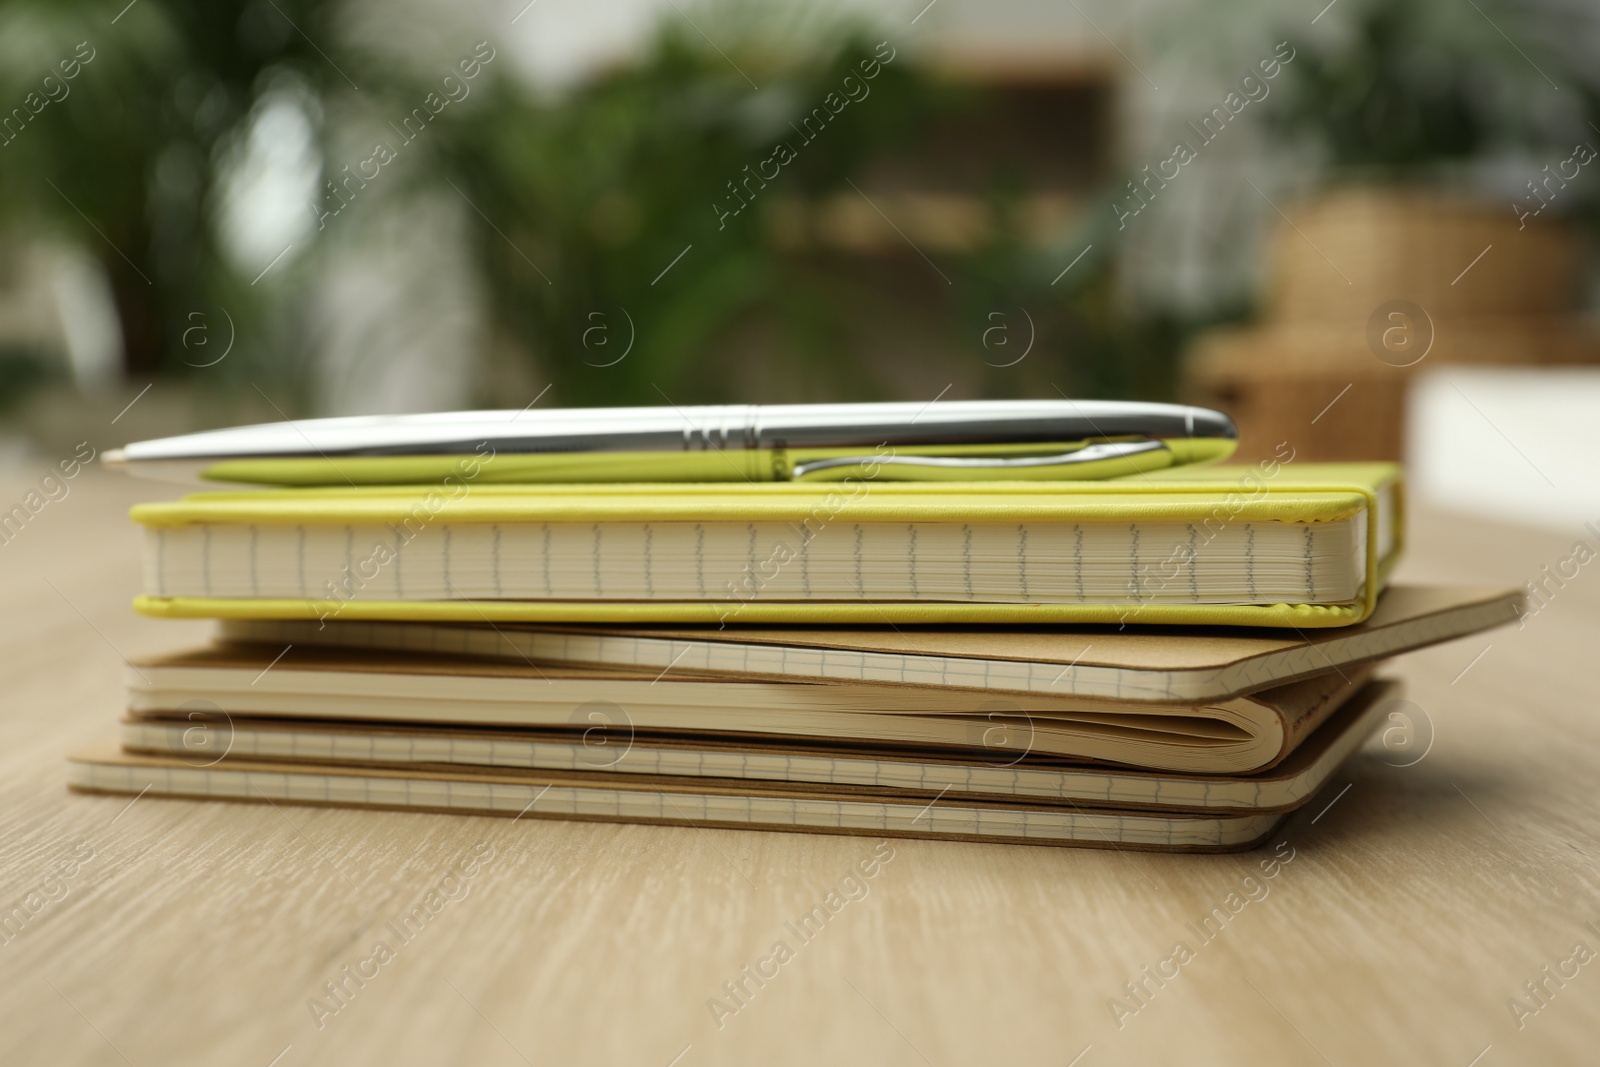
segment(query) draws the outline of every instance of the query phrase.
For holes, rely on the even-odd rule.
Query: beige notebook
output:
[[[980,752],[1029,753],[1199,774],[1237,774],[1271,767],[1355,693],[1369,668],[1329,672],[1256,694],[1190,706],[1099,700],[1043,693],[993,694],[937,686],[726,678],[666,672],[656,674],[498,662],[492,660],[257,645],[226,645],[134,663],[128,674],[130,711],[138,715],[204,713],[353,721],[586,729],[599,720],[649,732],[688,732],[873,744],[925,745]]]
[[[69,764],[69,786],[83,792],[356,807],[554,819],[615,821],[717,828],[751,828],[845,834],[1193,852],[1231,852],[1261,843],[1286,816],[1276,813],[1180,814],[1146,811],[1108,811],[1056,804],[985,802],[921,796],[889,796],[792,783],[758,789],[748,782],[564,772],[499,772],[436,766],[401,769],[233,760],[199,768],[179,758],[133,755],[110,745],[73,756]]]
[[[497,729],[242,718],[201,726],[189,717],[131,717],[121,724],[124,751],[180,759],[191,766],[210,766],[223,759],[398,767],[449,765],[481,769],[590,772],[596,776],[617,775],[804,783],[872,791],[911,792],[987,801],[1024,800],[1104,808],[1207,812],[1285,811],[1298,806],[1314,794],[1387,716],[1400,689],[1394,682],[1370,682],[1275,769],[1248,777],[1196,776],[1079,764],[1034,754],[974,753],[964,758],[932,748],[828,746],[812,741],[744,740],[713,735],[647,735],[616,724],[597,724],[575,737],[571,731]]]
[[[220,625],[223,639],[307,646],[380,649],[508,661],[615,667],[675,675],[694,672],[793,679],[896,683],[1189,704],[1226,700],[1241,694],[1454,639],[1516,621],[1523,602],[1519,591],[1397,585],[1386,590],[1366,623],[1341,629],[1296,631],[1205,627],[1168,627],[1118,631],[1115,627],[828,629],[533,627],[518,624],[391,622],[230,620]]]

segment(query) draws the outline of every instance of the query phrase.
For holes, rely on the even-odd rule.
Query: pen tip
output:
[[[124,450],[120,449],[113,449],[101,452],[99,457],[102,464],[110,467],[119,468],[126,466],[126,456]]]

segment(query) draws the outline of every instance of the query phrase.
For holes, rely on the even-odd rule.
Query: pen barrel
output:
[[[796,464],[852,457],[867,465],[886,455],[968,457],[1060,454],[1096,442],[1162,441],[1175,451],[1170,462],[1183,463],[1222,458],[1237,437],[1231,420],[1217,412],[1187,406],[1107,401],[936,401],[932,402],[755,406],[751,405],[467,412],[321,419],[227,429],[132,444],[122,451],[127,470],[152,476],[274,484],[383,484],[438,480],[445,465],[476,458],[524,481],[602,481],[785,480]],[[998,476],[981,464],[956,463],[971,475]]]
[[[760,409],[753,405],[688,408],[673,412],[679,416],[684,451],[758,449],[762,447],[760,424]]]

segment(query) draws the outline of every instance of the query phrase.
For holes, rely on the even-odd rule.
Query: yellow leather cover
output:
[[[1404,543],[1400,469],[1395,464],[1273,464],[1176,469],[1115,480],[1067,482],[871,482],[838,483],[474,485],[329,487],[198,493],[178,501],[137,505],[130,516],[145,526],[177,526],[191,523],[322,524],[401,522],[421,508],[431,522],[478,523],[589,521],[804,521],[821,513],[854,521],[937,522],[1336,521],[1365,511],[1368,543],[1363,599],[1350,605],[1250,605],[879,603],[860,604],[768,601],[642,602],[503,600],[413,601],[136,597],[134,607],[146,615],[171,618],[320,618],[480,622],[770,624],[852,625],[1129,623],[1317,628],[1350,625],[1367,619]],[[1379,494],[1390,489],[1392,550],[1379,559]]]

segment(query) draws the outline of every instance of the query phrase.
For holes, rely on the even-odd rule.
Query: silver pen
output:
[[[1236,446],[1236,428],[1226,414],[1198,407],[1140,402],[1045,400],[787,405],[754,405],[488,411],[313,419],[237,427],[134,443],[102,455],[108,465],[160,480],[255,485],[370,485],[435,483],[470,466],[475,480],[496,482],[664,482],[838,480],[870,469],[872,477],[899,480],[982,480],[1103,478],[1226,458]]]

